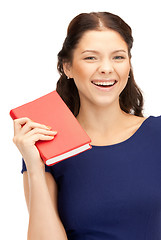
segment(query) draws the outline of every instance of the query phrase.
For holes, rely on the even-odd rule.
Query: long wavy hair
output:
[[[56,90],[60,96],[74,115],[75,117],[78,115],[80,107],[80,100],[78,90],[75,84],[74,79],[68,79],[64,72],[63,67],[63,63],[67,62],[72,64],[73,52],[76,47],[84,33],[89,30],[95,30],[100,31],[105,29],[111,29],[119,33],[127,44],[128,48],[128,54],[131,61],[131,50],[133,43],[132,31],[129,25],[118,16],[108,12],[92,12],[90,13],[82,13],[75,17],[70,23],[67,30],[67,35],[64,42],[61,50],[58,54],[58,60],[57,67],[60,77],[56,85]],[[119,96],[119,101],[120,107],[124,112],[132,114],[138,116],[143,117],[143,107],[144,101],[141,89],[137,85],[134,79],[133,70],[131,65],[128,82],[127,82],[126,86]]]

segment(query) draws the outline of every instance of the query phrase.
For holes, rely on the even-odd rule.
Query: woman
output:
[[[19,119],[14,121],[15,134],[14,141],[23,156],[23,174],[25,195],[29,213],[28,239],[41,239],[100,240],[110,239],[129,240],[157,240],[161,239],[161,176],[160,172],[161,166],[161,148],[160,144],[161,134],[161,116],[155,116],[143,117],[143,97],[141,91],[135,82],[131,64],[131,50],[133,43],[131,29],[119,16],[106,12],[97,12],[99,13],[80,14],[73,19],[68,28],[67,35],[62,48],[58,55],[58,69],[61,76],[57,84],[56,90],[68,106],[91,139],[92,149],[86,151],[50,167],[44,166],[34,142],[40,140],[52,140],[56,133],[48,127],[32,121],[26,118]]]

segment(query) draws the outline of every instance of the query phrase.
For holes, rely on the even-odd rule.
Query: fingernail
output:
[[[49,126],[45,126],[49,129],[51,129],[53,128]]]
[[[54,138],[54,136],[49,136],[49,137],[52,141]]]

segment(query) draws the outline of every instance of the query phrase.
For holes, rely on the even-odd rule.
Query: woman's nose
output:
[[[104,74],[108,74],[114,71],[112,62],[108,60],[105,60],[101,62],[99,68],[99,72]]]

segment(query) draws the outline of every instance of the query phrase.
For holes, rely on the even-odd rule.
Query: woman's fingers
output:
[[[16,119],[12,122],[14,122],[14,135],[15,135],[21,130],[22,126],[28,122],[28,121],[32,121],[28,118],[18,118],[20,119]]]
[[[23,145],[23,146],[27,144],[31,145],[35,144],[36,141],[41,140],[50,140],[54,138],[54,136],[58,133],[55,131],[48,130],[52,128],[45,125],[33,122],[33,121],[28,118],[19,118],[21,119],[14,120],[14,124],[15,130],[13,141],[17,146]]]
[[[49,130],[52,128],[50,127],[49,127],[43,124],[41,124],[34,122],[28,118],[22,118],[14,120],[14,132],[15,134],[13,135],[21,134],[19,135],[23,135],[27,133],[33,129],[37,128]]]
[[[42,129],[48,130],[52,128],[48,127],[47,126],[42,124],[36,123],[30,120],[30,121],[27,122],[21,129],[20,134],[22,134],[23,135],[27,133],[33,129],[36,129],[34,128],[39,129],[37,128]]]
[[[39,160],[41,159],[40,154],[38,150],[35,145],[36,142],[40,140],[52,140],[57,133],[56,131],[51,131],[51,127],[49,127],[45,125],[33,122],[33,121],[28,118],[22,118],[14,120],[14,136],[13,141],[19,150],[26,162],[28,169],[36,169],[43,163]]]
[[[29,140],[33,143],[31,144],[35,144],[35,143],[40,140],[46,141],[54,139],[54,135],[49,135],[51,136],[42,134],[38,133],[40,134],[35,134],[31,136],[30,137],[30,138],[27,138],[26,137],[26,141],[27,143],[28,139],[31,139]]]
[[[31,130],[27,133],[26,134],[26,135],[24,136],[29,137],[33,135],[39,134],[49,136],[54,136],[58,133],[55,131],[51,131],[44,129],[39,128],[35,128]]]
[[[54,139],[54,136],[58,133],[54,131],[51,131],[39,128],[34,128],[24,135],[21,135],[15,136],[13,140],[15,144],[19,147],[19,149],[25,148],[25,146],[34,146],[37,141],[42,140],[50,140]]]
[[[43,129],[36,128],[34,129],[33,129],[25,135],[26,140],[27,139],[31,139],[29,140],[32,141],[32,144],[36,144],[34,143],[40,140],[50,140],[54,139],[54,138],[57,133],[58,132],[52,131],[51,131]]]

